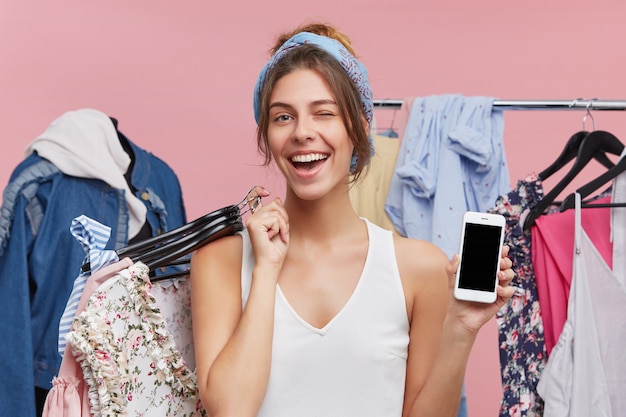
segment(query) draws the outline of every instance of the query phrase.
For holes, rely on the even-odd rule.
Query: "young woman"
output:
[[[332,417],[456,416],[468,357],[478,331],[513,294],[507,285],[513,275],[505,247],[499,274],[498,300],[492,304],[461,302],[450,296],[458,259],[448,260],[440,249],[427,242],[398,237],[357,216],[349,200],[350,179],[358,178],[372,153],[369,131],[372,115],[372,96],[364,66],[356,59],[347,38],[329,25],[312,24],[280,37],[256,84],[254,104],[259,148],[267,163],[274,161],[286,179],[286,195],[256,208],[247,219],[244,232],[212,242],[194,253],[191,266],[193,320],[198,382],[204,407],[210,416]],[[271,193],[259,186],[253,195],[268,197]]]

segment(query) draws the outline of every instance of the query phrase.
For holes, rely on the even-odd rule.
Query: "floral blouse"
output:
[[[500,417],[540,417],[543,413],[543,401],[538,394],[536,388],[547,361],[547,356],[544,341],[544,333],[540,306],[532,263],[530,231],[523,231],[524,216],[543,196],[543,188],[539,179],[535,174],[531,174],[522,181],[518,181],[516,188],[506,195],[499,198],[491,212],[503,215],[506,219],[505,243],[510,247],[509,257],[512,259],[515,272],[511,285],[517,288],[510,302],[503,306],[496,315],[498,330],[503,396],[500,409]]]
[[[105,416],[165,416],[196,417],[205,415],[198,393],[196,375],[177,346],[190,318],[186,307],[169,309],[167,320],[159,307],[169,297],[160,293],[158,302],[153,294],[164,290],[149,282],[148,269],[143,263],[136,263],[130,267],[124,269],[93,292],[84,311],[76,317],[68,336],[73,352],[81,366],[85,380],[89,387],[89,397],[92,414],[96,417]],[[179,292],[175,283],[167,290],[176,297],[188,298],[188,289]],[[188,356],[193,356],[193,351],[189,349],[190,339],[186,339],[184,350]],[[179,329],[178,337],[174,337],[168,326]]]

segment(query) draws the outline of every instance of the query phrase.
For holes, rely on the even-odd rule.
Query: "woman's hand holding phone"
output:
[[[505,221],[503,216],[484,213],[468,212],[464,215],[459,254],[454,256],[447,267],[452,295],[447,318],[463,325],[466,329],[477,332],[510,299],[514,292],[514,287],[508,286],[515,274],[512,268],[512,262],[508,257],[509,247],[503,244]]]

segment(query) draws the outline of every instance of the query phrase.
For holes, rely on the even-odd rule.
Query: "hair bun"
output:
[[[353,48],[349,37],[345,34],[329,24],[321,23],[307,23],[299,26],[291,32],[281,34],[278,38],[274,46],[270,51],[273,56],[276,52],[284,43],[295,35],[302,32],[307,32],[337,40],[354,56],[357,57]]]

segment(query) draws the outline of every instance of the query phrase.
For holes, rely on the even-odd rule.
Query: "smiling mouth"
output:
[[[328,155],[319,153],[309,154],[297,155],[291,158],[290,160],[293,166],[297,169],[303,169],[310,170],[323,163],[328,157]]]

